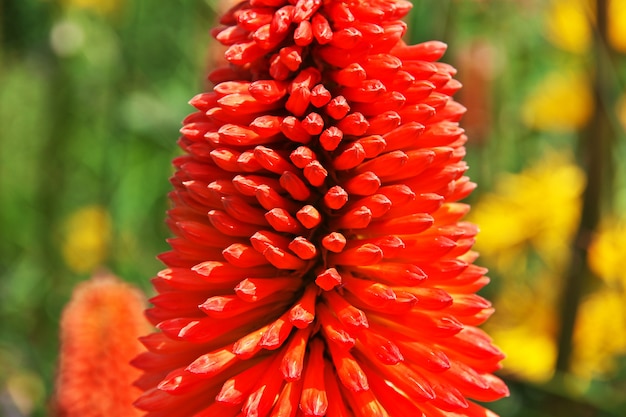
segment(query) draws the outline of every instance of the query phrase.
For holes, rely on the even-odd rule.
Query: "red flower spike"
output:
[[[185,154],[175,159],[167,224],[172,231],[171,250],[158,257],[168,266],[152,280],[157,293],[145,315],[161,332],[141,339],[148,351],[132,362],[145,373],[136,384],[146,391],[136,404],[150,416],[175,415],[182,417],[241,416],[299,417],[329,415],[339,417],[410,416],[494,416],[471,401],[493,401],[509,394],[502,381],[490,373],[499,369],[503,354],[478,327],[494,312],[489,302],[475,293],[489,282],[485,269],[474,265],[477,255],[472,248],[478,229],[463,220],[470,207],[460,202],[476,187],[465,174],[465,133],[458,123],[466,110],[451,97],[460,87],[454,68],[439,61],[447,46],[436,41],[410,46],[400,39],[408,28],[401,20],[412,6],[407,0],[372,2],[327,0],[243,0],[226,13],[212,35],[225,46],[228,65],[210,72],[208,79],[217,85],[189,101],[196,111],[184,120],[179,144]]]

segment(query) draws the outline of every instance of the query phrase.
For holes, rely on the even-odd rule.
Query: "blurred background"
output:
[[[508,355],[500,374],[511,386],[511,397],[490,406],[503,416],[619,417],[626,414],[626,168],[626,127],[626,0],[417,0],[408,21],[410,43],[438,39],[450,44],[444,60],[456,66],[464,88],[456,98],[469,109],[463,123],[470,136],[468,147],[469,174],[479,187],[468,200],[473,206],[470,220],[479,224],[482,231],[476,247],[481,253],[480,264],[489,267],[492,283],[484,292],[498,309],[486,328]],[[166,250],[164,219],[180,121],[192,110],[186,101],[206,88],[205,75],[216,49],[208,33],[221,6],[217,0],[1,0],[0,15],[0,416],[45,416],[53,386],[58,348],[59,315],[74,286],[104,267],[151,294],[149,279],[162,267],[154,256]]]

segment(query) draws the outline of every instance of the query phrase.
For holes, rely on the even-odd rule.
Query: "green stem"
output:
[[[583,202],[580,221],[571,249],[571,260],[564,282],[560,310],[560,333],[558,339],[558,350],[556,368],[557,372],[565,372],[569,370],[573,348],[572,341],[579,307],[586,283],[592,274],[587,263],[588,248],[592,234],[597,227],[601,216],[603,191],[607,185],[607,169],[611,159],[610,146],[611,124],[608,103],[611,89],[610,62],[606,37],[607,19],[607,0],[596,0],[597,24],[594,38],[591,73],[593,77],[594,113],[592,119],[581,137],[580,147],[587,176],[587,182],[583,195]]]

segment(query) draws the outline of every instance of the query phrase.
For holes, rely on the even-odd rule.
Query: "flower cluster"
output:
[[[478,228],[462,220],[470,206],[459,202],[475,188],[465,174],[465,133],[457,124],[465,109],[450,97],[461,87],[451,66],[437,61],[447,48],[438,41],[409,46],[402,39],[407,27],[401,20],[412,7],[406,0],[341,1],[337,0],[248,0],[226,12],[213,36],[225,46],[228,64],[209,73],[215,88],[190,100],[197,111],[186,118],[179,143],[185,154],[176,159],[168,223],[175,237],[169,240],[172,250],[159,257],[167,266],[152,282],[157,291],[147,315],[160,331],[141,339],[148,350],[132,362],[145,371],[136,384],[146,391],[135,403],[150,416],[484,416],[493,414],[471,400],[491,401],[507,395],[507,387],[493,374],[503,356],[479,326],[493,313],[489,302],[474,293],[488,283],[485,269],[472,264],[478,255],[471,250]]]
[[[134,417],[142,414],[133,406],[133,402],[140,391],[131,385],[142,373],[129,366],[129,362],[142,352],[142,346],[137,340],[149,327],[142,313],[144,309],[144,298],[141,292],[107,273],[99,273],[92,279],[77,286],[70,301],[64,309],[61,322],[61,350],[58,375],[52,416],[61,417],[94,417],[115,416]]]

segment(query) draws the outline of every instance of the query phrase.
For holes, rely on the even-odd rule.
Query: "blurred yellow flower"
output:
[[[503,366],[506,372],[514,375],[518,378],[536,382],[545,382],[552,377],[556,360],[555,317],[554,304],[550,296],[537,288],[533,288],[518,281],[514,283],[510,282],[500,293],[496,302],[498,313],[488,324],[488,331],[507,356],[503,362]],[[542,280],[538,286],[545,287],[548,280]]]
[[[476,247],[490,264],[503,271],[509,270],[526,252],[530,248],[535,249],[540,257],[549,265],[561,265],[568,255],[568,243],[574,232],[579,218],[582,192],[584,185],[584,173],[568,156],[549,151],[540,161],[518,174],[504,175],[497,183],[494,192],[485,194],[478,200],[469,219],[480,226],[481,232],[478,237]]]
[[[480,226],[476,249],[483,255],[483,263],[500,272],[505,279],[494,303],[499,313],[487,325],[495,340],[508,354],[503,364],[507,371],[529,381],[544,382],[552,377],[556,356],[556,310],[560,278],[567,264],[570,252],[569,243],[576,229],[580,214],[581,196],[585,181],[583,171],[572,162],[572,157],[565,154],[548,151],[541,159],[518,174],[504,175],[496,184],[494,192],[483,195],[474,206],[469,220]],[[530,263],[532,252],[542,261],[538,265]]]
[[[586,379],[608,377],[615,367],[615,360],[617,356],[626,355],[626,297],[623,291],[616,291],[607,288],[593,293],[581,303],[579,310],[574,337],[574,349],[572,365],[572,372]]]
[[[606,219],[598,232],[593,238],[588,251],[588,260],[590,269],[599,277],[603,279],[610,287],[622,291],[626,290],[626,268],[624,268],[624,261],[626,258],[626,219]]]
[[[589,17],[591,12],[589,0],[552,0],[546,16],[546,26],[548,39],[556,46],[567,51],[575,53],[585,53],[589,48],[592,41],[592,33],[589,24]]]
[[[552,0],[546,15],[546,35],[552,44],[566,51],[579,54],[589,52],[592,42],[594,28],[590,23],[596,24],[596,12],[593,1],[585,0]],[[607,33],[608,43],[617,51],[626,53],[626,0],[607,0]]]
[[[78,273],[83,273],[90,272],[95,268],[103,263],[107,255],[111,236],[111,223],[109,215],[103,207],[94,205],[80,208],[69,216],[64,225],[64,237],[62,247],[63,258],[70,269]]]
[[[619,52],[626,53],[626,1],[622,0],[609,0],[608,7],[608,26],[607,30],[608,39],[612,47]]]
[[[490,329],[490,332],[495,342],[507,355],[502,364],[507,373],[526,380],[539,383],[548,381],[552,377],[554,370],[554,365],[556,358],[556,344],[552,335],[544,332],[538,332],[533,323],[529,323],[529,326],[520,327],[516,327],[509,329]]]
[[[555,71],[544,78],[530,93],[526,98],[522,106],[522,115],[524,123],[531,128],[548,131],[567,131],[576,130],[586,125],[592,115],[594,102],[591,88],[588,80],[584,74],[572,72]]]
[[[566,155],[548,152],[541,160],[518,174],[512,174],[502,177],[492,193],[483,195],[474,207],[470,220],[481,227],[476,247],[483,256],[483,262],[501,272],[505,279],[494,304],[499,313],[488,325],[490,333],[507,354],[507,358],[503,363],[505,369],[521,378],[536,382],[545,382],[552,376],[556,357],[557,315],[556,310],[560,279],[567,264],[570,244],[578,223],[585,180],[583,171]],[[614,368],[616,357],[626,354],[626,271],[623,265],[626,254],[626,219],[607,219],[593,238],[589,250],[589,265],[593,272],[604,280],[606,287],[588,296],[580,303],[573,344],[572,372],[577,376],[588,379],[608,376]],[[539,269],[529,270],[529,253],[535,253],[542,261]]]

